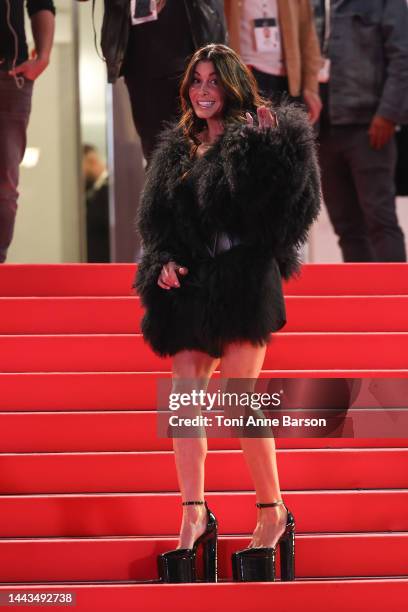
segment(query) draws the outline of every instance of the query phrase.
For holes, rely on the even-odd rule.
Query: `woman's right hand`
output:
[[[276,112],[265,106],[261,106],[257,108],[258,127],[254,125],[254,119],[248,111],[246,114],[247,125],[253,128],[257,127],[258,130],[265,130],[269,128],[274,128],[278,127],[278,121]]]
[[[164,265],[158,278],[158,285],[162,288],[168,290],[172,288],[176,288],[180,287],[180,285],[177,274],[185,276],[188,272],[187,268],[178,264],[173,261],[171,261]]]

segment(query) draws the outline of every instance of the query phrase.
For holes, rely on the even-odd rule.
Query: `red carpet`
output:
[[[219,584],[164,585],[146,582],[156,580],[156,554],[175,546],[181,511],[171,440],[156,438],[156,377],[170,375],[170,361],[158,359],[146,346],[140,334],[140,303],[131,290],[135,269],[134,265],[11,265],[0,266],[0,593],[11,590],[58,592],[75,591],[77,612],[149,611],[191,609],[199,611],[275,609],[281,612],[404,611],[408,597],[408,438],[318,439],[276,439],[282,495],[297,519],[296,582],[238,584],[231,582],[230,553],[246,545],[256,517],[251,481],[237,439],[210,439],[206,468],[207,498],[220,523]],[[285,285],[289,323],[271,342],[262,377],[408,377],[408,265],[399,264],[306,265],[300,278]],[[31,611],[43,610],[45,606],[30,606]]]

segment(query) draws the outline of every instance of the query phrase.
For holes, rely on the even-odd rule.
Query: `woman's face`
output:
[[[189,89],[190,100],[196,115],[201,119],[206,120],[216,118],[222,115],[222,111],[224,106],[225,95],[214,66],[213,62],[209,61],[199,61],[195,67],[194,72],[193,79]]]

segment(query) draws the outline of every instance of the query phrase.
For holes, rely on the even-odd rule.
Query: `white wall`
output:
[[[90,1],[78,3],[79,41],[79,68],[80,88],[81,122],[82,141],[97,146],[102,156],[106,158],[106,90],[107,84],[105,63],[98,55],[95,47],[92,23],[92,3]],[[99,53],[101,54],[99,47],[103,2],[96,2],[95,9],[95,24]]]

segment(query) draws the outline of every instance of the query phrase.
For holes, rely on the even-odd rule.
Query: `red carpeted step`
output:
[[[171,360],[167,358],[163,359],[154,354],[145,343],[141,335],[124,335],[10,336],[2,335],[0,339],[0,372],[54,371],[135,371],[170,370]],[[393,369],[406,368],[408,361],[408,332],[398,333],[282,333],[274,336],[268,347],[264,367],[282,369],[343,369],[347,368],[366,369],[388,368]]]
[[[291,332],[388,332],[408,330],[408,295],[399,296],[295,296],[287,295],[286,300],[287,324],[283,329],[286,333]]]
[[[117,493],[107,494],[4,495],[1,499],[0,510],[0,537],[108,536],[115,535],[172,535],[179,531],[181,517],[181,497],[179,493],[142,494]],[[345,532],[408,531],[408,489],[383,490],[369,491],[313,491],[281,492],[285,502],[295,516],[298,532]],[[232,492],[210,493],[205,494],[209,505],[219,519],[221,534],[247,534],[252,528],[256,517],[255,496],[253,492]]]
[[[0,268],[0,295],[5,296],[97,296],[128,296],[133,294],[132,286],[137,268],[136,264],[74,264],[6,264]]]
[[[144,344],[140,333],[141,302],[132,294],[135,264],[0,265],[0,268],[0,349],[0,510],[0,564],[0,576],[19,588],[30,581],[51,581],[146,580],[156,577],[156,554],[175,546],[182,513],[171,439],[157,437],[157,378],[170,376],[170,359],[160,359]],[[378,576],[408,576],[406,551],[408,532],[408,439],[387,439],[382,438],[346,439],[276,439],[283,497],[297,519],[297,581],[291,584],[135,585],[125,592],[119,585],[72,585],[83,596],[76,610],[147,610],[178,609],[183,598],[196,610],[223,609],[251,610],[265,606],[266,595],[278,609],[303,612],[309,592],[314,610],[342,610],[383,609],[385,601],[391,612],[408,596],[407,580],[378,580]],[[285,284],[289,324],[270,343],[262,377],[384,377],[406,379],[408,374],[408,266],[404,264],[329,264],[304,266],[300,278]],[[220,579],[230,578],[230,553],[245,546],[256,521],[255,495],[238,439],[209,439],[206,476],[207,498],[218,519],[221,533],[242,534],[220,538]],[[376,576],[376,580],[330,580],[347,576]]]
[[[74,493],[125,492],[148,492],[179,491],[173,452],[163,452],[131,452],[11,454],[0,454],[0,494]],[[408,488],[408,448],[386,449],[283,449],[276,451],[281,485],[287,490]],[[209,451],[206,460],[206,489],[211,491],[250,490],[253,486],[247,466],[241,451]]]
[[[384,601],[389,612],[404,612],[405,602],[408,598],[408,578],[374,578],[376,579],[334,580],[299,580],[294,582],[254,583],[241,583],[221,582],[217,584],[202,583],[190,584],[106,584],[99,583],[79,584],[56,583],[52,585],[41,583],[18,585],[18,589],[28,593],[75,593],[75,612],[134,612],[141,609],[145,612],[163,612],[163,609],[174,612],[180,609],[180,602],[188,602],[188,608],[198,612],[223,612],[227,610],[235,610],[241,612],[252,612],[256,610],[264,610],[267,603],[272,601],[274,609],[284,612],[305,612],[308,608],[314,612],[327,612],[328,606],[331,612],[384,612]],[[30,605],[30,612],[44,612],[44,606]],[[11,586],[6,585],[0,587],[2,593],[10,591]],[[12,585],[13,590],[17,590],[15,585]]]
[[[105,295],[128,296],[132,294],[132,286],[137,268],[136,264],[7,264],[0,267],[0,295],[9,297],[14,296],[89,296]],[[285,284],[285,293],[293,295],[394,295],[407,294],[408,280],[408,266],[404,263],[343,263],[339,264],[307,264],[303,266],[301,276]]]
[[[408,267],[406,263],[341,263],[339,264],[309,264],[302,267],[301,276],[297,279],[293,279],[286,284],[285,293],[289,295],[406,295],[408,286]]]
[[[171,375],[170,371],[142,372],[41,372],[0,373],[0,411],[50,410],[54,411],[65,410],[157,410],[157,387],[159,379],[169,379]],[[404,379],[408,377],[408,369],[390,370],[337,370],[320,369],[316,370],[262,370],[260,378],[374,378]],[[218,370],[213,377],[219,379],[220,375]]]
[[[108,451],[156,451],[173,450],[172,439],[168,437],[159,437],[157,429],[157,415],[155,411],[114,411],[88,412],[78,410],[74,412],[34,412],[0,413],[0,452],[25,452]],[[295,437],[291,438],[277,437],[276,442],[277,448],[327,448],[404,447],[408,446],[408,438],[347,437],[341,438],[316,437],[306,438]],[[219,450],[240,449],[239,437],[215,438],[208,437],[209,449]]]
[[[125,334],[140,333],[140,322],[143,311],[139,299],[135,297],[76,297],[8,298],[2,297],[0,301],[0,334]],[[369,331],[408,331],[408,295],[401,296],[290,296],[286,297],[287,323],[284,332],[301,331],[313,332],[356,331],[364,332]]]
[[[123,537],[119,538],[13,539],[0,541],[0,574],[4,582],[74,581],[153,580],[158,578],[156,562],[157,555],[177,547],[176,537],[144,538]],[[408,573],[406,553],[408,545],[408,533],[397,533],[345,534],[300,534],[296,536],[296,555],[295,562],[297,579],[355,576],[402,576]],[[232,580],[231,553],[248,545],[249,533],[246,537],[224,536],[218,538],[218,580]],[[276,565],[277,577],[280,578],[279,550]]]
[[[157,436],[157,414],[152,411],[124,412],[86,412],[78,411],[70,413],[60,412],[6,413],[0,414],[0,452],[35,452],[148,451],[172,450],[172,438]],[[408,438],[379,438],[375,437],[359,438],[332,438],[328,437],[292,438],[278,437],[275,441],[277,448],[376,448],[387,447],[396,448],[408,446]],[[217,450],[240,449],[239,438],[208,438],[208,444],[210,449]],[[14,436],[16,429],[19,433],[18,437]],[[98,431],[98,437],[93,433]]]

